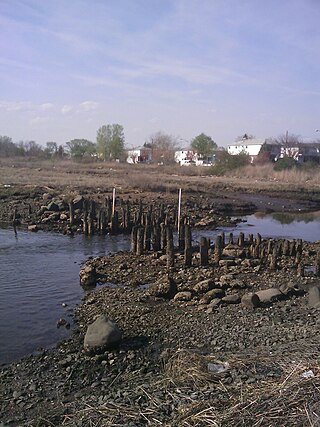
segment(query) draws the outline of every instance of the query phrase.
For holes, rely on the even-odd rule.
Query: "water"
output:
[[[296,214],[290,213],[276,213],[270,214],[258,213],[248,216],[242,218],[243,222],[240,222],[237,227],[219,228],[215,230],[199,230],[193,233],[193,238],[197,243],[202,236],[214,240],[217,235],[224,231],[226,235],[231,232],[236,236],[241,232],[245,233],[245,235],[252,234],[256,235],[258,233],[265,238],[276,238],[299,239],[312,242],[320,241],[320,211],[316,212]]]
[[[15,236],[13,229],[0,229],[0,364],[7,363],[18,359],[39,349],[53,346],[60,340],[67,337],[70,332],[63,327],[58,329],[56,325],[59,318],[65,318],[68,322],[73,323],[70,315],[72,310],[85,293],[79,284],[79,272],[81,265],[88,257],[107,254],[129,249],[129,238],[122,236],[94,236],[89,239],[82,236],[69,237],[61,235],[40,232],[34,233],[19,230]],[[63,303],[68,305],[63,308]]]
[[[70,237],[44,232],[33,233],[19,230],[16,236],[12,228],[0,229],[0,364],[12,362],[41,348],[49,348],[70,334],[65,328],[56,328],[58,318],[65,318],[71,323],[70,315],[75,305],[79,303],[84,293],[79,283],[79,271],[83,262],[90,256],[97,256],[129,249],[131,238],[122,236],[94,236],[90,239],[83,236]],[[227,233],[233,232],[236,237],[240,232],[256,234],[260,233],[264,237],[280,237],[313,241],[320,241],[320,212],[299,215],[283,214],[264,215],[259,213],[246,217],[246,222],[242,222],[236,227],[213,230],[201,230],[193,232],[194,242],[198,241],[202,235],[214,240],[215,236],[223,231]],[[62,307],[63,302],[68,307]]]

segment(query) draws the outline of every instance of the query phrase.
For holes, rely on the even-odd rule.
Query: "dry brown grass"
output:
[[[218,187],[228,189],[249,191],[264,190],[281,190],[285,191],[297,189],[304,189],[314,191],[320,191],[320,171],[313,170],[309,172],[299,171],[290,171],[274,172],[270,166],[249,166],[239,171],[233,171],[230,176],[207,176],[211,168],[170,166],[142,165],[135,165],[111,163],[77,163],[69,161],[38,161],[22,159],[0,159],[0,186],[7,185],[39,186],[59,188],[63,191],[69,190],[86,189],[108,192],[114,187],[123,193],[130,192],[153,192],[175,193],[179,188],[191,192],[214,192]]]
[[[262,354],[249,354],[238,356],[229,356],[230,373],[237,372],[239,376],[230,381],[226,381],[229,371],[222,374],[209,374],[208,369],[208,362],[216,362],[214,355],[203,355],[187,350],[179,350],[166,357],[161,376],[148,380],[141,375],[131,377],[125,374],[117,378],[145,396],[146,404],[141,406],[138,402],[130,405],[109,400],[99,404],[85,404],[75,412],[71,406],[67,409],[61,426],[123,426],[131,422],[136,425],[183,427],[208,426],[220,427],[261,426],[294,426],[299,427],[304,426],[315,427],[320,425],[320,368],[317,345],[309,347],[297,349],[293,352],[274,355]],[[242,374],[248,371],[255,373],[264,372],[254,383],[241,382]],[[176,405],[165,423],[161,417],[163,405]],[[272,372],[278,372],[277,377],[271,376]]]
[[[267,164],[263,165],[249,165],[239,170],[230,172],[227,174],[230,176],[237,176],[241,178],[253,179],[258,180],[265,180],[273,182],[279,182],[302,185],[307,184],[320,184],[320,167],[315,167],[311,169],[298,169],[296,168],[292,169],[288,169],[280,171],[273,171],[273,164]]]

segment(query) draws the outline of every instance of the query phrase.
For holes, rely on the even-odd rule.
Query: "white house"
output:
[[[215,157],[215,156],[204,157],[200,155],[195,151],[191,149],[185,149],[177,151],[176,151],[174,156],[175,162],[180,164],[182,166],[194,165],[199,166],[210,166],[214,163]]]
[[[181,165],[185,165],[196,164],[197,157],[197,153],[193,150],[189,149],[185,149],[181,150],[175,151],[174,158],[175,162],[180,164]]]
[[[261,148],[265,143],[266,141],[265,139],[255,138],[249,138],[245,135],[242,139],[237,141],[233,144],[230,144],[227,148],[228,153],[232,155],[237,155],[241,153],[245,153],[249,155],[251,158],[251,162],[253,162],[260,152]]]
[[[152,160],[152,149],[144,147],[140,147],[142,148],[137,148],[130,150],[127,151],[127,163],[133,164],[140,163],[150,163]]]

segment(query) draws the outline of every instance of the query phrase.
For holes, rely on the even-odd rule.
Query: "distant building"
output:
[[[228,145],[227,150],[229,154],[234,155],[239,155],[240,153],[244,153],[250,156],[250,161],[253,162],[259,154],[263,145],[266,143],[266,139],[254,138],[250,138],[245,135],[244,136],[244,137],[233,144]]]
[[[140,147],[142,148],[137,148],[130,150],[127,151],[127,160],[126,158],[127,163],[133,164],[142,163],[150,163],[152,160],[152,149],[144,147]]]
[[[209,156],[202,156],[195,151],[191,149],[185,149],[177,151],[176,151],[174,156],[175,162],[180,164],[182,166],[196,165],[197,166],[210,166],[214,163],[215,159],[215,155]]]

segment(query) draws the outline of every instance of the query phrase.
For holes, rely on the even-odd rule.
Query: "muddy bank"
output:
[[[196,250],[193,254],[192,267],[185,267],[183,253],[175,252],[175,266],[168,271],[166,256],[162,254],[148,253],[138,256],[126,253],[89,260],[87,266],[95,268],[100,285],[92,290],[75,312],[78,328],[71,339],[63,343],[53,352],[43,351],[40,355],[28,358],[1,370],[0,376],[0,411],[4,425],[63,425],[76,426],[103,425],[118,426],[166,425],[170,426],[215,425],[227,426],[252,425],[259,421],[259,425],[310,425],[310,421],[316,423],[320,416],[318,388],[320,384],[319,349],[319,311],[309,306],[308,290],[320,282],[313,269],[320,243],[303,243],[301,257],[304,269],[298,269],[296,257],[286,249],[277,255],[276,269],[261,258],[224,254],[217,263],[214,251],[209,252],[208,265],[202,267]],[[83,341],[88,325],[102,313],[114,320],[123,333],[123,338],[116,348],[94,355],[88,355],[83,350]],[[280,290],[277,297],[250,307],[242,299],[248,293],[256,294],[270,288]],[[174,292],[165,292],[173,286]]]
[[[130,233],[133,225],[140,222],[145,213],[156,215],[156,220],[164,221],[167,214],[172,224],[177,222],[178,197],[177,190],[173,193],[131,192],[117,192],[114,206],[116,218],[114,218],[112,194],[112,190],[95,190],[84,187],[78,191],[71,191],[65,188],[12,185],[0,188],[0,222],[13,224],[29,227],[33,232],[39,229],[67,234],[92,232],[101,234],[110,233]],[[320,201],[318,193],[311,194],[298,192],[276,192],[272,193],[235,191],[230,187],[217,186],[198,193],[183,191],[181,214],[194,227],[219,227],[235,224],[231,217],[251,214],[257,212],[306,212],[320,210]]]

